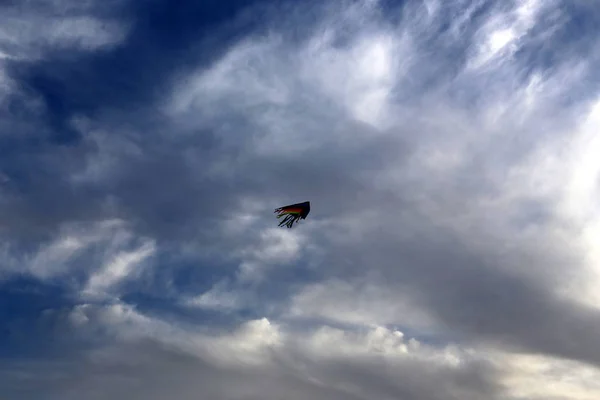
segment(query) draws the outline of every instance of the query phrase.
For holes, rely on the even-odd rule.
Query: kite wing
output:
[[[310,202],[306,201],[308,202],[299,203],[286,206],[277,209],[273,212],[278,213],[277,218],[285,217],[279,224],[280,227],[285,225],[289,228],[292,228],[293,224],[297,222],[300,219],[306,219],[306,218],[310,211]]]

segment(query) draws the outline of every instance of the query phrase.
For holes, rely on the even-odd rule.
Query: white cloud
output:
[[[539,15],[546,9],[555,9],[557,4],[553,1],[527,0],[521,0],[516,2],[516,7],[506,12],[499,11],[489,18],[478,33],[479,40],[476,45],[477,49],[476,55],[470,60],[471,68],[477,68],[486,67],[489,62],[496,60],[502,63],[502,59],[508,59],[514,55],[522,45],[522,39],[528,35],[531,29],[537,25]],[[555,25],[549,25],[544,28],[550,31],[555,28]],[[503,3],[501,7],[506,7]]]
[[[240,294],[235,289],[231,288],[223,281],[216,284],[209,290],[197,296],[185,299],[182,303],[188,306],[209,309],[214,309],[224,311],[234,310],[240,308],[243,304]]]
[[[306,239],[299,233],[277,228],[268,228],[260,233],[258,243],[253,243],[247,248],[240,251],[240,256],[243,260],[240,265],[238,277],[241,281],[250,280],[260,280],[270,268],[280,268],[293,262],[299,257],[302,251],[302,244]]]
[[[172,347],[180,349],[201,358],[207,358],[218,365],[239,368],[246,368],[257,365],[276,367],[280,361],[295,363],[301,360],[289,357],[297,352],[316,361],[337,360],[342,359],[348,362],[361,362],[370,358],[388,361],[394,363],[412,363],[416,362],[433,363],[443,368],[458,369],[462,368],[478,358],[474,349],[464,349],[454,345],[438,348],[424,344],[413,338],[406,338],[402,332],[379,326],[375,326],[361,330],[350,331],[324,326],[303,333],[288,329],[265,318],[247,321],[231,332],[205,332],[191,328],[175,327],[165,321],[141,314],[130,306],[118,303],[113,305],[100,307],[89,305],[78,306],[68,316],[76,329],[97,328],[106,328],[122,340],[132,343],[151,338]]]
[[[402,67],[409,62],[411,55],[407,37],[397,39],[394,35],[383,33],[375,33],[371,36],[362,37],[348,48],[336,48],[334,42],[335,36],[326,34],[324,38],[317,37],[302,50],[298,57],[300,63],[299,72],[305,82],[314,86],[320,95],[331,99],[338,105],[343,104],[353,118],[381,128],[387,127],[389,99],[394,84],[404,72]]]
[[[55,238],[48,243],[41,245],[37,250],[30,253],[22,253],[13,248],[14,244],[9,242],[4,242],[4,274],[17,274],[28,273],[40,279],[49,279],[66,273],[73,268],[81,268],[72,264],[84,251],[95,245],[104,241],[113,234],[118,233],[123,221],[110,220],[93,224],[77,223],[65,224]]]
[[[311,387],[344,394],[346,398],[367,399],[374,394],[385,398],[397,396],[418,399],[449,399],[506,398],[500,393],[487,392],[486,369],[494,368],[485,356],[474,350],[454,345],[438,347],[429,346],[412,338],[406,338],[402,332],[381,327],[374,327],[361,331],[348,331],[324,326],[315,330],[300,332],[273,323],[265,318],[246,322],[230,333],[219,332],[207,333],[173,328],[157,320],[143,316],[130,309],[115,306],[100,312],[107,315],[101,320],[117,332],[128,332],[123,338],[131,345],[152,338],[161,342],[163,347],[176,354],[180,351],[218,367],[221,374],[250,373],[258,374],[253,378],[263,382],[272,375],[279,376],[284,388],[291,394],[300,382],[308,386],[299,393],[305,393]],[[271,398],[276,392],[273,388],[263,385],[256,393],[264,398]],[[186,386],[193,385],[193,380],[185,379],[179,389],[184,394]],[[332,395],[320,394],[317,398],[330,399]],[[103,358],[112,358],[109,352]]]
[[[18,7],[4,7],[0,19],[0,50],[6,58],[25,59],[29,60],[36,59],[43,56],[45,52],[51,49],[73,49],[94,50],[113,46],[125,39],[128,33],[128,27],[121,22],[107,19],[101,19],[91,15],[94,10],[91,3],[78,10],[70,10],[64,2],[42,2],[48,4],[30,4],[32,8],[22,5]]]
[[[230,333],[223,333],[217,336],[201,331],[176,327],[165,321],[142,314],[131,306],[121,303],[116,303],[109,306],[96,306],[89,304],[80,305],[70,313],[69,318],[77,329],[91,329],[90,333],[99,329],[106,329],[120,341],[125,341],[131,343],[151,339],[201,358],[206,357],[218,365],[239,366],[241,362],[246,365],[260,365],[269,362],[269,350],[275,348],[281,344],[281,334],[278,327],[269,322],[266,318],[246,322]]]
[[[370,326],[375,324],[382,325],[404,324],[419,329],[422,333],[435,328],[435,322],[427,313],[416,305],[411,303],[410,297],[397,290],[391,290],[367,281],[364,285],[359,282],[352,283],[341,280],[334,280],[315,284],[306,287],[293,297],[289,312],[291,317],[317,317],[324,318],[330,321]]]
[[[591,400],[600,397],[600,369],[585,364],[538,355],[526,354],[499,354],[498,358],[503,360],[503,366],[505,373],[502,382],[514,398],[534,400],[551,399]]]
[[[118,291],[114,292],[114,287],[127,278],[132,279],[139,275],[139,266],[156,252],[155,242],[147,238],[139,238],[130,231],[126,223],[121,220],[108,220],[94,223],[72,223],[63,225],[60,233],[51,241],[28,253],[16,248],[16,243],[6,242],[3,247],[2,258],[3,267],[0,271],[5,279],[20,275],[29,275],[41,280],[54,280],[68,277],[72,274],[85,276],[87,281],[82,288],[73,281],[74,295],[80,295],[86,298],[97,298],[118,296]]]
[[[597,266],[600,259],[600,252],[598,242],[600,238],[600,215],[597,200],[600,193],[598,184],[600,177],[600,163],[595,156],[600,149],[600,141],[596,138],[597,127],[600,122],[600,101],[589,108],[588,114],[579,125],[574,126],[574,131],[570,137],[563,140],[555,150],[553,159],[555,167],[545,175],[548,180],[553,179],[556,185],[560,187],[560,196],[559,211],[564,220],[571,228],[572,236],[571,240],[577,244],[581,252],[583,270],[584,274],[580,278],[580,284],[570,292],[570,296],[593,307],[598,307],[598,291],[600,287],[600,270]]]
[[[132,251],[124,251],[118,252],[108,260],[104,266],[97,272],[92,275],[82,293],[87,296],[96,296],[110,290],[112,286],[117,284],[124,279],[130,277],[135,271],[136,267],[141,263],[154,254],[156,250],[155,244],[151,241],[147,241]]]

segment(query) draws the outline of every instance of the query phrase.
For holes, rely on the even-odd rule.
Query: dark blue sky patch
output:
[[[69,119],[76,115],[95,117],[104,109],[116,109],[129,112],[150,106],[164,94],[173,72],[185,70],[191,66],[195,68],[214,59],[234,41],[254,30],[260,21],[247,18],[236,19],[244,9],[258,2],[250,0],[234,0],[223,3],[212,0],[199,2],[154,0],[145,2],[132,2],[124,14],[126,19],[133,24],[133,28],[125,42],[112,49],[94,52],[66,50],[57,50],[41,61],[21,61],[9,63],[10,76],[24,88],[40,96],[46,107],[45,123],[52,128],[51,142],[58,144],[68,144],[79,140],[77,133],[69,124]]]
[[[77,111],[77,107],[71,94],[67,92],[64,82],[41,75],[34,75],[30,80],[30,88],[36,93],[41,95],[46,106],[45,122],[51,127],[53,134],[50,140],[51,143],[62,144],[67,144],[75,142],[79,139],[79,134],[73,127],[69,126],[69,117],[73,111]]]
[[[75,304],[65,289],[57,284],[45,283],[33,278],[23,277],[17,277],[0,284],[0,357],[4,358],[11,357],[42,357],[55,350],[55,346],[60,339],[56,334],[53,324],[46,321],[44,317],[46,313],[65,307],[69,307]]]

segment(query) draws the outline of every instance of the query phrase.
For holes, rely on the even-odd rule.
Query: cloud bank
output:
[[[349,1],[296,3],[235,1],[227,4],[155,1],[143,5],[126,1],[89,1],[74,5],[59,0],[0,3],[0,273],[0,395],[25,399],[125,398],[238,399],[514,399],[591,400],[599,397],[600,330],[597,190],[600,110],[597,86],[598,46],[594,40],[600,9],[585,2],[543,1]],[[293,230],[278,229],[272,211],[280,205],[311,200],[311,215]]]

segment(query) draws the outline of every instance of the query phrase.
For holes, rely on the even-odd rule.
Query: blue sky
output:
[[[600,398],[600,267],[598,192],[600,104],[598,82],[600,7],[585,1],[539,0],[503,1],[469,0],[284,2],[236,1],[29,0],[0,2],[0,397],[25,399],[233,399],[584,400]],[[279,228],[273,210],[281,205],[311,200],[311,215],[291,230]]]

